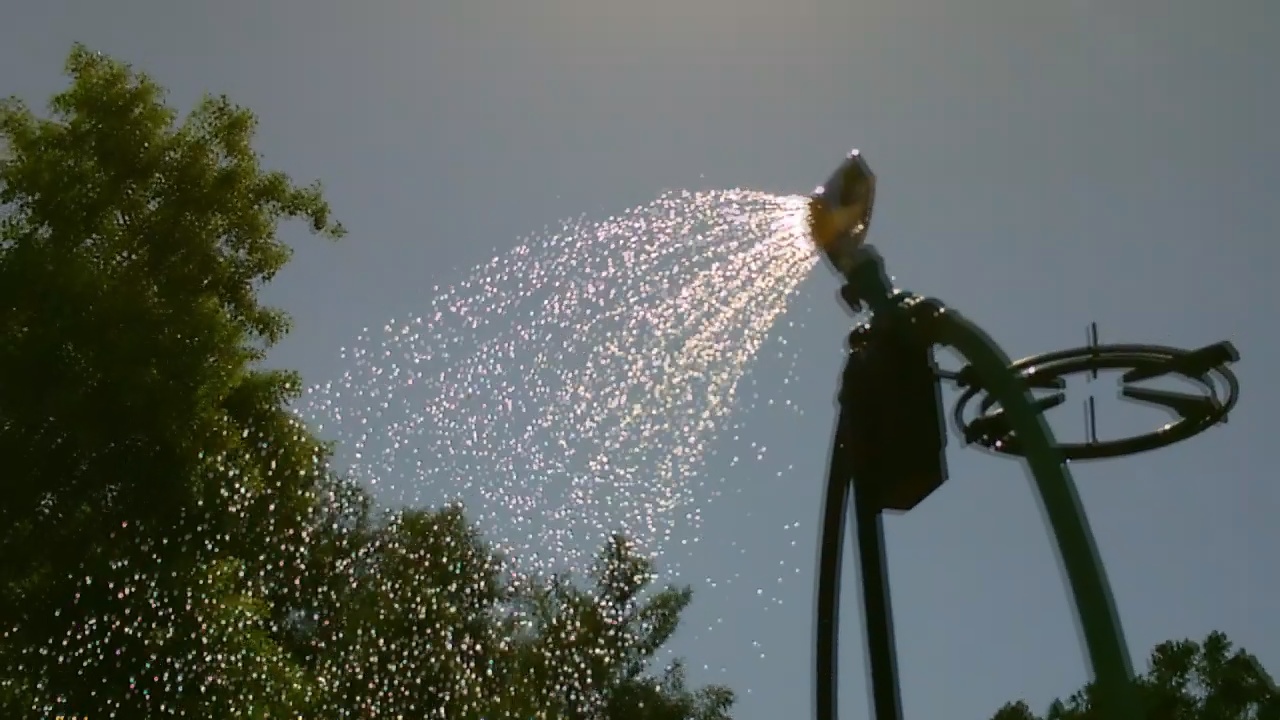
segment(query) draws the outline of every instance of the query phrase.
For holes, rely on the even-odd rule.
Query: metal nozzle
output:
[[[809,208],[809,229],[814,242],[840,274],[847,275],[856,263],[859,248],[863,245],[869,226],[874,202],[875,176],[858,150],[852,150],[842,164],[823,186],[818,187],[810,197]]]

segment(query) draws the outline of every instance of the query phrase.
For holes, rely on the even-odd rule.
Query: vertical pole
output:
[[[853,497],[862,591],[862,606],[874,720],[901,720],[902,714],[890,601],[880,498],[874,496],[855,478],[854,443],[855,413],[863,411],[850,394],[850,389],[857,381],[856,343],[851,336],[850,356],[843,375],[838,404],[839,410],[830,463],[820,543],[817,601],[815,707],[817,720],[838,720],[838,692],[839,604],[844,535],[851,489]],[[874,278],[860,284],[887,299],[887,279],[873,269]],[[850,284],[841,294],[853,310],[861,302],[855,294],[859,284],[854,277],[849,277]],[[868,267],[878,263],[854,263],[862,267],[864,276]],[[864,248],[863,254],[875,252]]]
[[[851,406],[845,390],[854,368],[852,354],[845,370],[839,397],[839,411],[830,464],[820,543],[817,601],[815,709],[817,720],[838,720],[838,690],[839,606],[844,533],[851,490],[853,494],[861,579],[864,627],[874,720],[901,720],[901,701],[898,681],[880,502],[857,483],[853,470],[853,414],[861,409]],[[885,308],[888,300],[888,280],[884,276],[878,254],[869,245],[859,249],[858,259],[845,270],[849,284],[841,291],[846,303],[855,311],[861,300],[861,290],[870,289],[872,308]]]
[[[864,632],[866,640],[875,720],[902,720],[901,694],[898,680],[896,653],[883,526],[883,517],[879,503],[855,482],[854,498],[863,600]]]
[[[820,539],[817,601],[815,709],[817,720],[838,720],[839,609],[842,559],[851,487],[853,496],[862,590],[864,630],[875,720],[902,720],[902,714],[881,508],[879,502],[861,487],[853,476],[849,429],[852,409],[842,405],[836,430],[824,506],[822,533]]]
[[[819,544],[819,556],[815,642],[816,655],[815,698],[815,712],[817,720],[838,720],[838,692],[839,607],[840,601],[842,558],[845,538],[844,531],[848,513],[850,478],[844,443],[845,433],[844,412],[837,425],[824,504],[822,529]]]

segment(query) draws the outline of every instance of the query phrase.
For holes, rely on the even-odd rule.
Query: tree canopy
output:
[[[1254,656],[1241,649],[1235,649],[1224,633],[1212,632],[1201,642],[1186,640],[1165,642],[1157,646],[1150,656],[1147,673],[1137,678],[1136,683],[1148,720],[1280,720],[1280,696],[1273,681]],[[1098,717],[1094,707],[1094,688],[1091,683],[1065,700],[1054,700],[1043,715],[1035,714],[1024,700],[1007,704],[996,713],[992,720],[1093,720]]]
[[[302,387],[296,373],[263,368],[264,355],[288,330],[288,315],[262,303],[258,292],[289,261],[289,247],[276,236],[280,223],[302,220],[318,236],[342,237],[319,185],[299,186],[281,172],[265,169],[253,146],[255,116],[224,97],[206,97],[184,118],[166,104],[162,88],[144,74],[78,45],[67,59],[68,88],[53,97],[44,115],[13,99],[0,106],[0,455],[5,460],[0,489],[0,716],[267,718],[572,718],[586,720],[725,719],[734,697],[723,687],[690,688],[680,665],[652,666],[691,598],[688,588],[654,588],[654,569],[619,537],[608,543],[590,577],[519,578],[455,507],[379,512],[364,490],[334,471],[331,451],[288,408]]]

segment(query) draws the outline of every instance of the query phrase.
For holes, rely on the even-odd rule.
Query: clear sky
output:
[[[1243,399],[1231,423],[1174,449],[1075,469],[1137,663],[1159,641],[1222,629],[1280,672],[1279,582],[1270,555],[1280,544],[1280,488],[1270,451],[1280,390],[1266,373],[1280,364],[1270,280],[1280,268],[1275,197],[1280,184],[1279,6],[1265,0],[1105,2],[762,0],[599,0],[249,1],[9,0],[0,23],[0,91],[39,101],[58,88],[64,54],[77,39],[151,72],[184,107],[204,91],[223,92],[258,111],[267,161],[305,180],[321,178],[352,237],[336,247],[298,235],[298,259],[269,291],[297,320],[296,332],[272,358],[320,381],[342,370],[338,350],[366,327],[424,308],[436,283],[448,283],[545,226],[582,213],[603,218],[677,187],[805,192],[823,179],[849,146],[863,147],[881,180],[872,238],[903,285],[944,299],[984,325],[1015,357],[1078,344],[1089,321],[1099,320],[1103,341],[1154,342],[1189,347],[1232,338],[1240,349]],[[952,481],[915,512],[887,521],[906,716],[984,719],[1006,700],[1025,696],[1037,709],[1085,680],[1084,662],[1053,550],[1029,485],[1017,464],[951,442]],[[805,411],[801,419],[765,410],[740,418],[747,436],[768,438],[789,477],[735,468],[736,493],[705,508],[701,545],[683,565],[699,592],[675,647],[697,667],[696,680],[727,682],[741,693],[738,718],[762,720],[809,714],[816,523],[846,320],[834,300],[835,280],[818,270],[796,298],[787,342],[804,349],[801,382],[785,389]],[[846,718],[866,717],[857,594],[847,590],[843,704]],[[777,395],[767,359],[750,380]],[[1101,431],[1121,429],[1108,401],[1100,403]],[[696,577],[735,574],[735,582],[705,588]],[[1060,427],[1075,433],[1079,414],[1063,410]],[[754,589],[766,587],[784,603],[764,603]]]

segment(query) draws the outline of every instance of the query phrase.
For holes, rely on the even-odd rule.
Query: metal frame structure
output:
[[[1224,421],[1237,400],[1238,384],[1228,365],[1240,358],[1233,345],[1225,341],[1193,351],[1146,345],[1095,346],[1047,354],[1014,363],[983,330],[940,302],[892,289],[881,256],[859,238],[832,262],[847,281],[841,295],[852,310],[871,309],[872,319],[851,333],[824,505],[817,592],[816,679],[817,720],[837,720],[840,580],[849,502],[853,502],[875,720],[902,720],[883,528],[884,511],[911,509],[946,480],[944,450],[946,433],[938,383],[945,378],[964,389],[952,414],[965,439],[998,453],[1022,457],[1029,468],[1063,564],[1096,686],[1099,716],[1108,720],[1132,720],[1141,716],[1130,659],[1107,577],[1066,461],[1115,457],[1168,446]],[[1181,419],[1146,435],[1104,442],[1058,443],[1042,414],[1065,400],[1061,393],[1037,400],[1031,389],[1062,390],[1064,374],[1126,368],[1125,384],[1174,373],[1206,388],[1201,397],[1125,385],[1121,396],[1171,409]],[[968,363],[959,373],[941,373],[931,364],[934,346],[950,347]],[[966,411],[977,400],[978,416],[966,421]]]

